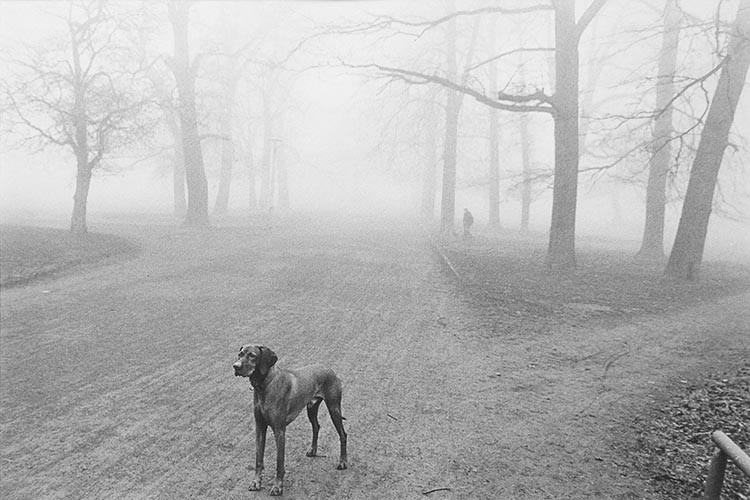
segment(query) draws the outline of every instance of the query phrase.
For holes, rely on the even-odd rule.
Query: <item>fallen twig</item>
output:
[[[440,491],[451,491],[453,490],[449,487],[439,487],[428,490],[423,490],[422,493],[424,495],[428,495],[435,492]]]

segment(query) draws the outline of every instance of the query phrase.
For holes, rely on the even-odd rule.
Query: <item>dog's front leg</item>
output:
[[[251,491],[257,491],[261,489],[262,485],[262,476],[264,465],[264,458],[267,429],[268,426],[264,419],[260,415],[256,414],[256,449],[255,472],[254,478],[248,489]]]
[[[283,492],[283,484],[285,472],[285,427],[273,428],[277,451],[276,477],[274,485],[270,488],[270,495],[275,496],[281,495]]]

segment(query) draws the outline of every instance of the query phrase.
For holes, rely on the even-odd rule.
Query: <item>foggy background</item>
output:
[[[227,63],[219,54],[253,43],[238,77],[232,136],[235,146],[228,216],[240,217],[270,209],[266,206],[249,207],[249,165],[259,166],[263,132],[258,85],[264,76],[263,61],[283,61],[281,92],[273,98],[284,104],[283,137],[291,211],[388,212],[418,217],[424,156],[421,144],[423,120],[418,102],[439,91],[434,85],[414,85],[384,77],[371,69],[346,67],[375,63],[432,73],[443,65],[436,53],[442,42],[439,27],[417,35],[419,30],[384,29],[352,34],[337,33],[384,16],[406,19],[435,18],[447,10],[443,2],[211,2],[196,2],[190,10],[190,54],[205,53],[195,82],[200,133],[220,134],[218,107]],[[660,46],[661,11],[645,2],[609,2],[583,37],[580,45],[582,101],[589,91],[600,106],[593,111],[587,147],[596,154],[582,153],[581,170],[602,165],[623,157],[614,167],[596,173],[580,173],[576,234],[583,237],[599,235],[626,241],[635,253],[643,229],[647,148],[638,144],[649,130],[648,119],[612,119],[613,115],[633,117],[653,109],[654,74]],[[2,223],[67,226],[75,187],[75,158],[63,148],[28,143],[6,100],[2,102],[0,150],[0,214]],[[158,117],[159,109],[150,109],[155,118],[148,142],[115,152],[94,173],[88,200],[88,220],[95,231],[97,223],[128,215],[154,215],[165,221],[180,221],[174,210],[172,178],[172,141]],[[720,174],[720,190],[710,224],[705,257],[736,260],[746,258],[750,248],[750,176],[748,172],[750,125],[750,93],[744,89]],[[38,48],[65,38],[65,2],[0,2],[0,76],[5,94],[17,86],[19,73],[12,67],[28,47]],[[463,101],[459,126],[456,214],[469,207],[480,226],[487,223],[487,107],[467,96]],[[520,223],[520,144],[518,114],[499,111],[501,188],[500,220],[502,229],[517,230]],[[549,230],[551,204],[552,122],[548,115],[530,114],[531,164],[542,177],[532,188],[530,229],[541,234]],[[712,30],[717,2],[681,1],[680,6],[700,28],[681,32],[677,72],[684,78],[701,76],[713,63]],[[133,26],[150,26],[144,55],[167,83],[171,75],[160,58],[172,53],[172,37],[164,3],[114,2],[116,12],[137,18]],[[536,87],[551,91],[554,84],[544,55],[530,53],[503,59],[498,68],[498,86],[511,90]],[[550,47],[553,29],[550,16],[539,15],[538,23],[522,23],[513,18],[493,17],[498,46],[508,50],[524,43]],[[665,236],[666,251],[672,244],[694,148],[701,127],[690,132],[675,164],[680,167],[669,181]],[[202,141],[209,196],[209,210],[213,210],[220,174],[221,140],[209,137]],[[678,130],[708,106],[700,85],[695,87],[677,104],[686,112],[675,116]],[[488,37],[490,22],[479,23],[474,60],[480,62],[493,53]],[[458,20],[458,53],[466,52],[473,28],[471,19]],[[469,86],[486,89],[486,66],[472,71]],[[457,1],[456,9],[480,8],[492,2]],[[731,23],[736,3],[729,2],[721,11]],[[716,79],[705,81],[705,95],[712,96]],[[212,215],[212,222],[221,223],[222,217]]]

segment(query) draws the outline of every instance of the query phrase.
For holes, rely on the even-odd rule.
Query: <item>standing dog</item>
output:
[[[268,425],[273,430],[277,451],[276,479],[270,491],[271,496],[281,495],[283,491],[285,448],[285,432],[287,425],[293,421],[305,406],[312,426],[312,445],[306,456],[311,457],[317,456],[317,447],[319,424],[317,417],[320,402],[325,401],[332,421],[340,439],[340,457],[337,469],[342,470],[347,468],[347,435],[344,429],[341,411],[342,387],[340,381],[332,370],[319,365],[310,366],[296,370],[285,370],[274,366],[278,358],[272,350],[263,346],[244,345],[240,350],[238,359],[233,365],[235,376],[248,377],[254,390],[254,415],[256,427],[256,455],[255,476],[249,487],[251,491],[261,490],[266,436]]]

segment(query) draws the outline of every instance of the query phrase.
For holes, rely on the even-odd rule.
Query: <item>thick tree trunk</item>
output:
[[[520,117],[519,123],[521,146],[521,153],[522,175],[523,176],[521,194],[521,230],[526,233],[529,229],[530,217],[532,173],[531,174],[530,154],[531,142],[528,127],[528,114],[522,113]]]
[[[173,194],[174,212],[176,217],[181,218],[185,217],[187,211],[186,182],[183,149],[181,138],[178,135],[179,142],[175,143],[173,159]]]
[[[173,207],[174,213],[177,218],[185,218],[187,206],[186,197],[185,172],[183,150],[182,140],[177,116],[171,111],[165,111],[165,117],[171,134],[173,139],[173,167],[172,171],[173,175]]]
[[[674,94],[674,83],[681,14],[676,4],[676,0],[669,0],[666,5],[663,38],[658,67],[656,94],[656,112],[659,113],[654,123],[652,147],[652,154],[649,164],[649,172],[646,191],[646,205],[643,237],[638,256],[652,260],[658,260],[664,257],[663,245],[665,208],[666,199],[665,194],[667,176],[671,155],[671,137],[673,132],[671,100]]]
[[[89,160],[88,123],[86,104],[86,87],[82,69],[79,42],[75,36],[71,36],[71,52],[73,63],[74,83],[74,100],[73,115],[74,143],[73,148],[76,158],[77,167],[76,182],[76,189],[74,195],[74,203],[70,229],[73,234],[85,234],[87,230],[87,203],[92,173],[92,165]]]
[[[738,101],[745,84],[750,60],[750,0],[741,0],[738,10],[736,20],[730,35],[729,50],[722,69],[714,96],[710,105],[693,164],[676,236],[666,269],[668,275],[682,279],[693,280],[697,279],[703,254],[716,183]]]
[[[425,126],[424,149],[424,157],[421,206],[421,215],[427,221],[432,221],[434,217],[435,203],[437,184],[437,119],[434,108],[435,104],[429,103],[426,109],[426,115],[423,122]]]
[[[77,164],[76,187],[74,198],[74,203],[70,229],[73,234],[83,234],[87,233],[87,202],[92,174],[92,171],[88,164],[87,151],[77,153]]]
[[[576,267],[575,246],[575,231],[579,151],[578,122],[578,39],[575,18],[575,0],[557,0],[555,4],[556,13],[555,22],[556,69],[554,130],[555,144],[555,175],[553,189],[552,216],[546,262],[548,268],[554,271],[570,271]]]
[[[197,121],[194,84],[195,80],[194,68],[190,66],[188,40],[188,6],[177,2],[169,2],[168,6],[174,34],[174,61],[173,65],[178,91],[180,123],[181,127],[183,151],[188,197],[185,224],[199,226],[208,225],[208,191]]]

